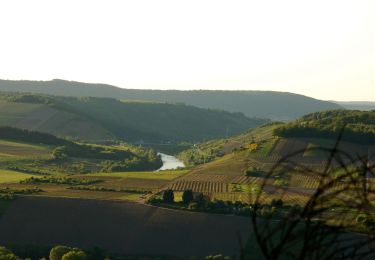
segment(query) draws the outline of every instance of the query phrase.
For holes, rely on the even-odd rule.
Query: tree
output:
[[[87,256],[84,251],[77,249],[75,249],[63,255],[62,260],[87,260]]]
[[[283,201],[280,199],[273,199],[271,202],[271,207],[276,207],[278,208],[283,206]]]
[[[193,194],[192,190],[186,190],[183,192],[182,199],[185,204],[189,204],[193,199]]]
[[[4,247],[0,247],[0,259],[3,260],[18,260],[19,258],[10,251]]]
[[[173,190],[169,189],[165,191],[164,190],[163,197],[163,201],[167,203],[173,203],[174,201],[174,194]]]
[[[53,247],[50,252],[49,257],[50,260],[62,260],[62,258],[64,255],[72,250],[72,248],[65,246],[58,245],[58,246]]]

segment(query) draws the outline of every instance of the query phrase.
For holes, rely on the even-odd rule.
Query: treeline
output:
[[[75,247],[71,247],[62,245],[52,246],[54,247],[43,245],[18,245],[12,244],[6,247],[0,246],[0,259],[3,260],[37,259],[44,260],[48,259],[51,260],[101,260],[105,259],[118,260],[134,260],[139,259],[158,260],[162,259],[169,260],[175,259],[175,257],[152,255],[147,256],[137,255],[123,255],[115,253],[112,253],[99,247],[94,247],[90,249],[83,249]],[[233,258],[219,254],[217,255],[210,255],[202,258],[192,257],[187,259],[217,260],[229,260]]]
[[[78,157],[95,159],[108,160],[120,160],[131,157],[136,156],[131,152],[126,150],[116,149],[108,147],[97,146],[93,145],[79,144],[72,142],[66,145],[58,147],[54,150],[53,155],[55,159],[64,159],[68,157]]]
[[[343,128],[345,129],[341,140],[355,143],[371,145],[375,144],[375,111],[365,111],[333,110],[332,111],[328,111],[310,114],[305,116],[300,119],[275,129],[274,131],[274,135],[282,137],[305,137],[314,138],[337,139]]]
[[[29,247],[11,246],[13,251],[10,250],[4,247],[0,246],[0,259],[8,260],[31,259],[39,259],[62,260],[75,260],[102,259],[106,259],[106,258],[102,250],[97,249],[93,251],[86,252],[81,249],[77,248],[73,248],[59,245],[54,247],[49,250],[49,247],[27,246]]]
[[[96,179],[83,179],[64,177],[49,177],[45,176],[41,178],[33,177],[31,177],[27,179],[20,181],[21,184],[39,184],[43,183],[54,184],[77,185],[87,185],[96,184],[102,182],[102,180]]]

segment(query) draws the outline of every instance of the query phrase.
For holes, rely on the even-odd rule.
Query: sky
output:
[[[33,0],[1,0],[0,5],[0,79],[50,80],[55,78],[95,83],[105,83],[125,88],[160,89],[181,89],[273,90],[298,93],[325,100],[375,101],[375,0],[294,0],[215,1],[195,0],[184,1],[174,0],[169,1],[81,0],[47,1]]]

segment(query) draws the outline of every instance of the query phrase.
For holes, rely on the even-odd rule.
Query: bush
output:
[[[283,201],[280,199],[273,199],[271,202],[271,207],[276,207],[278,208],[283,206]]]
[[[289,186],[289,181],[284,179],[278,179],[274,181],[274,186],[279,187],[284,187]]]
[[[62,260],[62,257],[69,252],[72,251],[72,248],[65,246],[58,245],[58,246],[53,247],[50,252],[49,257],[50,260]]]
[[[262,171],[261,168],[257,167],[250,167],[246,170],[245,171],[245,175],[249,177],[264,177],[266,174],[266,172]]]
[[[208,260],[230,260],[231,258],[227,256],[224,256],[220,254],[218,255],[213,255],[207,256],[203,259]]]
[[[87,259],[87,255],[83,251],[78,249],[75,249],[63,255],[62,260],[85,260]]]
[[[186,190],[183,192],[182,199],[185,204],[188,204],[194,199],[192,190]]]
[[[167,203],[173,203],[174,201],[174,194],[173,190],[169,189],[169,190],[164,191],[163,196],[163,201]]]
[[[3,260],[18,260],[19,258],[10,251],[4,247],[0,247],[0,259]]]
[[[199,207],[198,203],[194,202],[192,202],[188,205],[188,209],[193,210],[197,210]]]

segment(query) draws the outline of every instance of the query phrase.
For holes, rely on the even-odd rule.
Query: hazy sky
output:
[[[55,78],[88,82],[101,82],[129,88],[275,90],[299,93],[327,100],[364,100],[375,101],[375,0],[322,0],[303,0],[205,1],[151,0],[117,1],[71,0],[57,1],[1,0],[0,5],[0,78],[9,79],[49,80]]]

